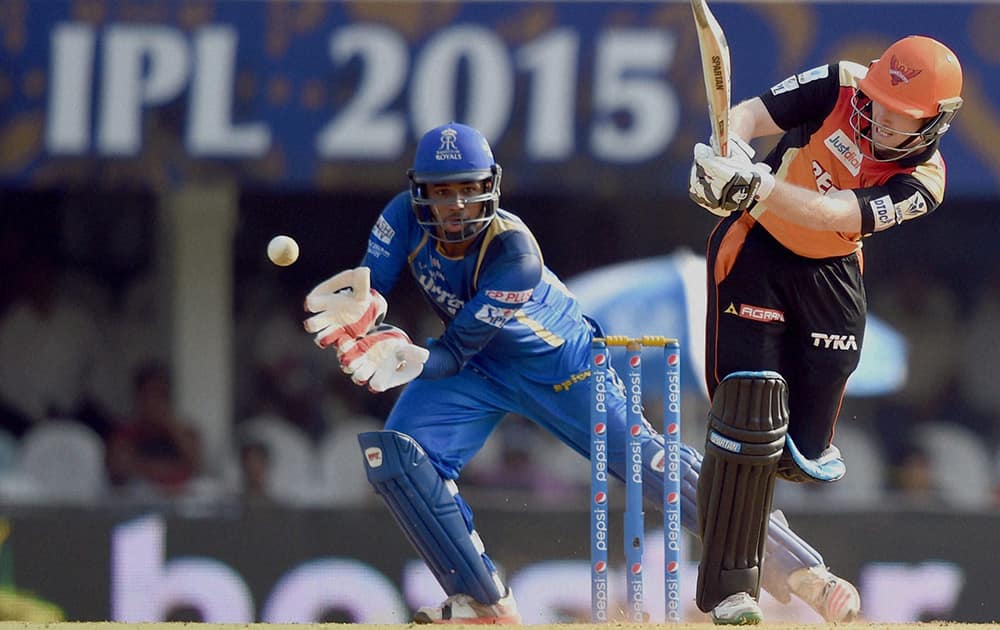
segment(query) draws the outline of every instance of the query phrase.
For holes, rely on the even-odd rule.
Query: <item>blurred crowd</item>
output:
[[[269,269],[238,275],[235,290],[235,415],[230,452],[221,457],[204,453],[197,421],[175,408],[169,350],[156,314],[164,297],[148,267],[108,277],[80,267],[55,248],[40,247],[31,230],[44,234],[49,227],[3,220],[0,235],[0,491],[0,501],[34,504],[49,501],[174,501],[192,499],[260,504],[283,503],[318,506],[357,505],[376,501],[365,479],[356,433],[379,428],[396,394],[371,395],[341,374],[333,356],[316,348],[301,327],[301,302],[310,285],[282,281]],[[1000,372],[1000,330],[993,324],[1000,316],[1000,271],[966,295],[928,269],[900,269],[889,282],[870,281],[870,309],[904,335],[909,344],[909,372],[905,387],[888,396],[845,399],[835,441],[844,450],[849,476],[831,487],[780,485],[775,502],[784,506],[860,507],[954,505],[971,508],[1000,507],[1000,393],[991,378]],[[560,446],[524,418],[510,416],[462,475],[463,492],[500,502],[520,501],[535,507],[584,505],[589,481],[589,462]],[[413,293],[393,294],[390,321],[407,329],[416,341],[439,334],[441,326]],[[692,389],[684,403],[684,441],[700,445],[707,402]],[[647,416],[656,418],[661,401],[647,400]]]

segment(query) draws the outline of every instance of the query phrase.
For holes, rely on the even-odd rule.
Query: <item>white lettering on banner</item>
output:
[[[96,148],[98,154],[108,156],[131,156],[141,151],[143,143],[143,109],[171,102],[190,86],[185,135],[188,151],[198,157],[261,157],[270,149],[270,130],[262,123],[235,125],[231,122],[234,94],[236,54],[239,36],[234,28],[226,26],[205,27],[195,31],[190,42],[182,29],[166,26],[111,25],[99,33],[90,27],[73,25],[55,28],[52,39],[52,87],[49,93],[45,138],[47,150],[56,155],[79,155],[91,150],[90,106],[93,96],[92,76],[101,76],[97,93]],[[101,53],[95,56],[97,37],[101,38]]]
[[[184,605],[196,609],[203,621],[215,623],[246,623],[254,620],[254,605],[252,595],[242,577],[226,564],[209,558],[191,557],[164,562],[166,528],[163,519],[153,516],[138,519],[116,527],[112,536],[111,553],[112,574],[111,587],[111,613],[113,619],[123,622],[163,621],[171,609]]]
[[[214,623],[317,623],[324,612],[333,609],[345,611],[354,623],[406,624],[411,610],[441,598],[440,586],[422,560],[405,560],[398,586],[370,564],[352,558],[334,557],[313,558],[286,568],[268,592],[261,594],[260,618],[254,619],[255,601],[243,577],[234,568],[217,559],[188,555],[173,559],[166,557],[166,523],[161,516],[148,516],[119,524],[111,531],[110,621],[130,623],[165,621],[167,612],[178,606],[192,607],[203,621]],[[868,563],[860,569],[867,620],[875,622],[916,622],[928,617],[941,618],[956,606],[966,577],[956,563],[936,561],[917,563]],[[578,611],[581,617],[590,613],[590,591],[586,586],[590,568],[588,560],[545,560],[528,564],[508,574],[526,624],[546,624],[563,622],[569,612]],[[697,574],[697,562],[683,561],[680,568],[680,616],[687,619],[701,618],[695,607],[696,580],[686,578]],[[662,567],[664,532],[650,531],[646,535],[645,564]],[[775,607],[768,620],[804,622],[793,607]],[[610,567],[604,574],[607,584],[624,584],[624,567]],[[664,614],[662,598],[650,598],[648,612],[656,620]],[[620,606],[618,592],[604,592],[605,606]],[[679,524],[671,520],[668,535],[672,542],[679,533]]]
[[[321,129],[316,139],[317,154],[322,158],[343,158],[388,159],[397,157],[402,153],[407,133],[405,115],[391,111],[390,106],[400,93],[406,81],[409,62],[409,53],[406,41],[400,34],[387,27],[379,25],[359,24],[335,31],[329,38],[329,54],[335,68],[357,60],[361,64],[362,78],[353,90],[354,96],[340,108],[337,116]],[[452,118],[445,117],[422,129],[427,129]]]
[[[681,111],[677,92],[669,77],[677,46],[675,34],[662,28],[609,27],[583,38],[574,26],[558,27],[527,41],[508,41],[484,25],[456,24],[437,29],[417,48],[407,34],[388,26],[360,22],[338,26],[329,33],[328,57],[311,70],[335,77],[330,93],[350,95],[306,138],[279,138],[281,147],[313,146],[316,159],[397,159],[407,151],[413,134],[459,115],[490,138],[500,138],[523,109],[525,158],[541,162],[564,161],[583,151],[610,163],[637,163],[662,154],[676,137]],[[152,109],[186,96],[182,131],[187,152],[197,157],[258,159],[269,155],[283,113],[274,113],[263,89],[241,106],[262,120],[233,120],[238,76],[257,74],[261,83],[280,78],[296,85],[306,79],[299,68],[249,68],[240,46],[260,46],[257,42],[247,44],[238,25],[213,24],[190,30],[165,24],[111,23],[101,29],[88,24],[54,25],[50,39],[50,82],[45,130],[46,150],[53,155],[136,156],[144,147],[145,118]],[[297,97],[289,104],[292,116],[304,106]],[[358,71],[338,72],[350,63]],[[309,177],[304,173],[290,173],[288,177]],[[592,59],[593,69],[580,67]]]
[[[121,156],[134,155],[142,148],[142,110],[144,106],[166,103],[180,95],[185,87],[190,71],[189,51],[185,37],[179,29],[163,26],[129,26],[118,25],[108,27],[104,33],[102,50],[103,72],[99,97],[97,140],[100,154]]]
[[[594,101],[592,107],[594,119],[591,134],[591,151],[599,158],[613,162],[630,163],[642,161],[659,155],[675,135],[680,118],[678,98],[663,74],[671,68],[676,48],[675,38],[662,29],[623,29],[611,29],[598,37],[592,90]],[[632,122],[622,126],[620,120],[624,114]]]
[[[188,126],[186,135],[187,145],[192,154],[199,157],[214,156],[260,156],[266,153],[270,145],[270,131],[263,123],[249,123],[236,126],[231,121],[234,98],[236,56],[238,41],[238,33],[233,27],[215,26],[201,29],[194,34],[194,54],[195,68],[191,83]]]
[[[80,24],[59,24],[52,33],[51,77],[45,138],[46,149],[54,155],[86,153],[90,143],[91,88],[95,42],[94,28]]]

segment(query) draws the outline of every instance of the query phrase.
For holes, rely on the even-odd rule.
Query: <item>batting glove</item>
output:
[[[382,295],[370,287],[370,269],[364,266],[341,272],[319,284],[305,298],[305,310],[316,314],[304,321],[304,327],[307,332],[315,334],[314,341],[321,348],[338,347],[345,342],[362,337],[383,320],[387,309],[387,303]]]
[[[407,334],[401,329],[388,324],[380,324],[359,340],[347,342],[340,347],[338,355],[342,370],[351,377],[353,382],[359,385],[367,385],[372,392],[382,392],[409,382],[419,376],[429,355],[429,350],[413,344]]]
[[[755,156],[755,151],[748,143],[738,136],[730,134],[728,141],[729,157],[740,160],[748,164],[752,164]]]
[[[694,147],[694,160],[689,182],[689,194],[696,203],[714,214],[724,217],[735,211],[743,211],[755,200],[764,200],[773,191],[775,180],[766,164],[752,162],[744,155],[733,157],[718,157],[709,146],[699,143]]]

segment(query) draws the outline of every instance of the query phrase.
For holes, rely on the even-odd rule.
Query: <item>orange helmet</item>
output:
[[[868,96],[891,110],[906,114],[915,118],[932,118],[943,111],[958,109],[962,101],[960,96],[963,82],[961,67],[955,54],[948,48],[936,40],[921,36],[909,36],[894,43],[871,65],[865,78],[859,80],[859,87]]]
[[[855,96],[855,113],[863,118],[871,118],[864,111],[872,99],[892,111],[928,121],[922,129],[890,159],[896,159],[930,145],[950,127],[950,122],[962,104],[961,92],[963,81],[961,66],[955,54],[946,46],[932,38],[921,36],[908,36],[892,44],[879,59],[872,62],[865,77],[859,80],[858,88],[862,95]]]

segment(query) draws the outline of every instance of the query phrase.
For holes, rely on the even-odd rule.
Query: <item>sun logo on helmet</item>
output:
[[[914,78],[923,71],[919,69],[910,68],[903,63],[899,61],[897,57],[893,55],[890,60],[889,74],[892,87],[902,83],[909,83],[910,79]]]

